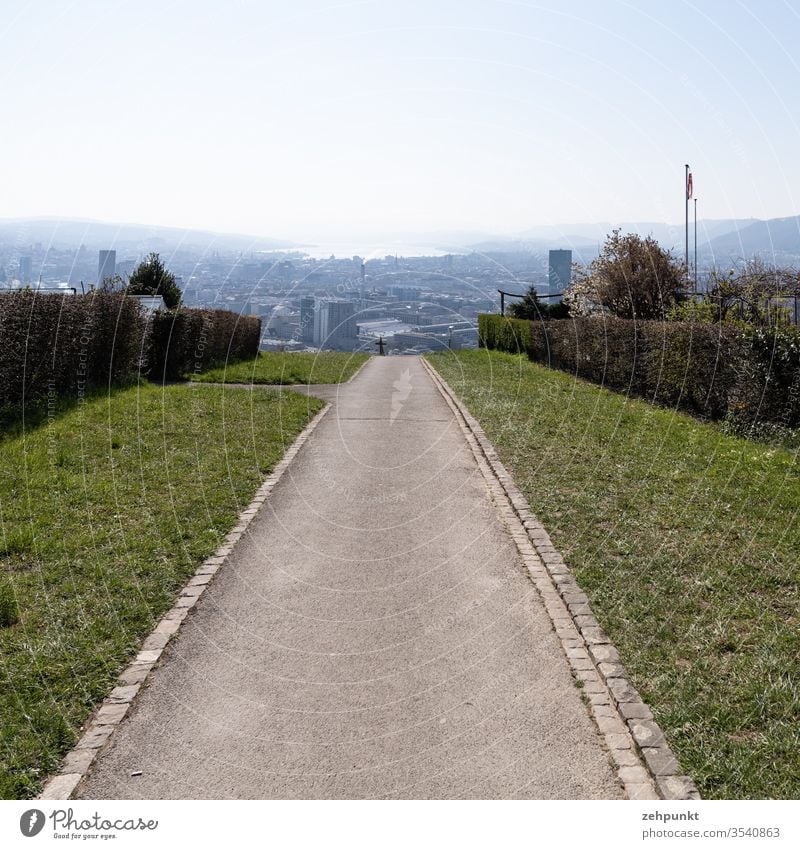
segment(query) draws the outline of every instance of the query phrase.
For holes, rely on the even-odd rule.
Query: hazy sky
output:
[[[800,185],[800,12],[784,0],[672,2],[452,0],[384,0],[330,3],[313,0],[74,0],[0,0],[0,45],[3,112],[1,217],[60,215],[226,230],[301,239],[469,229],[509,234],[539,224],[572,221],[682,221],[683,162],[692,163],[701,217],[771,217],[797,214]]]

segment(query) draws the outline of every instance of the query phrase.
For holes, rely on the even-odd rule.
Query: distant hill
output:
[[[666,248],[674,247],[683,241],[683,225],[671,225],[661,222],[617,222],[604,221],[591,223],[574,223],[543,227],[536,227],[526,231],[520,235],[524,238],[548,241],[551,247],[592,246],[596,249],[604,243],[612,230],[619,228],[623,233],[636,233],[643,237],[652,236]]]
[[[471,245],[469,250],[475,253],[491,255],[531,254],[540,256],[545,264],[549,250],[555,248],[573,250],[573,261],[584,263],[588,263],[596,257],[598,252],[598,243],[590,241],[581,237],[572,237],[566,236],[562,238],[549,240],[537,239],[492,239]]]
[[[698,223],[698,237],[704,243],[725,234],[737,232],[760,220],[755,218],[748,218],[746,219],[701,219]]]
[[[291,241],[238,234],[217,233],[208,231],[125,223],[111,223],[77,219],[34,218],[30,219],[0,219],[0,243],[22,245],[28,245],[41,242],[43,246],[51,245],[56,248],[72,248],[80,244],[92,249],[106,248],[166,251],[181,247],[205,250],[221,249],[232,250],[268,250],[295,247]]]
[[[597,222],[536,226],[514,236],[490,238],[470,246],[472,250],[483,252],[527,252],[541,254],[556,248],[572,249],[576,260],[585,262],[595,256],[613,229],[619,228],[624,233],[634,232],[643,237],[652,235],[662,246],[681,256],[683,252],[684,223],[670,224],[659,222]],[[702,219],[698,221],[698,250],[700,261],[726,264],[758,253],[766,260],[786,264],[800,264],[800,216],[765,220],[753,219]],[[693,222],[690,221],[690,251],[693,246]]]
[[[556,225],[545,225],[533,227],[512,236],[502,237],[492,237],[470,245],[470,249],[483,251],[522,250],[538,252],[555,248],[564,248],[595,256],[611,231],[618,228],[624,233],[636,233],[643,237],[652,236],[665,248],[681,252],[684,238],[684,224],[669,224],[662,222],[618,222],[602,221],[590,223],[572,223]],[[756,219],[739,220],[735,219],[721,220],[706,219],[698,222],[698,238],[703,242],[732,231],[736,231],[753,223]]]
[[[605,221],[601,222],[568,224],[535,227],[520,234],[520,238],[532,240],[543,240],[549,242],[551,247],[568,247],[572,245],[602,245],[612,230],[619,228],[623,233],[636,233],[642,237],[653,236],[663,247],[678,251],[682,249],[684,237],[684,222],[670,224],[663,222],[641,221],[630,221],[616,222]],[[751,219],[702,219],[698,221],[698,238],[704,242],[730,232],[738,231],[759,220]]]
[[[711,239],[700,248],[705,257],[713,258],[715,262],[725,263],[758,254],[768,261],[789,259],[800,256],[800,216],[793,217],[759,220],[741,228],[724,234]]]

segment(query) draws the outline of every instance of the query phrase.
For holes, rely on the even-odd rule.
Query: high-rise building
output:
[[[549,250],[549,294],[554,295],[561,293],[570,285],[571,279],[572,255],[571,250]],[[550,299],[550,303],[554,303],[556,299]]]
[[[20,256],[19,261],[19,279],[21,283],[30,283],[32,279],[32,256]]]
[[[315,299],[312,297],[303,297],[300,301],[300,339],[306,345],[310,346],[314,344],[314,319]]]
[[[352,301],[342,300],[333,300],[328,302],[328,330],[330,345],[335,348],[347,340],[352,341],[358,334],[358,329],[356,321],[356,310],[355,305]]]
[[[109,278],[113,278],[116,273],[116,250],[99,250],[98,273],[98,285],[102,285],[105,280]]]
[[[359,333],[356,318],[356,306],[354,302],[345,300],[330,300],[319,303],[314,312],[313,337],[313,343],[316,347],[349,349]]]
[[[317,347],[328,347],[328,316],[327,301],[316,304],[313,313],[313,345]]]

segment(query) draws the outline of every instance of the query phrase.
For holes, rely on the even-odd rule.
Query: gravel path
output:
[[[351,383],[325,390],[333,405],[289,468],[173,643],[131,712],[81,788],[83,798],[620,798],[622,793],[597,730],[574,685],[560,645],[453,415],[416,358],[373,358]]]

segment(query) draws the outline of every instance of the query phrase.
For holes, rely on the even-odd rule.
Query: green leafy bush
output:
[[[668,321],[682,322],[707,323],[715,323],[718,319],[718,310],[715,304],[708,300],[700,300],[688,299],[675,303],[668,311],[666,317]]]
[[[730,399],[729,409],[742,428],[752,428],[768,422],[789,430],[800,428],[800,334],[795,327],[751,327],[741,330],[742,352],[736,363],[736,379]]]
[[[528,353],[533,343],[532,335],[534,324],[528,320],[511,318],[504,316],[488,314],[481,314],[479,318],[479,345],[486,348],[500,350],[512,353]]]

